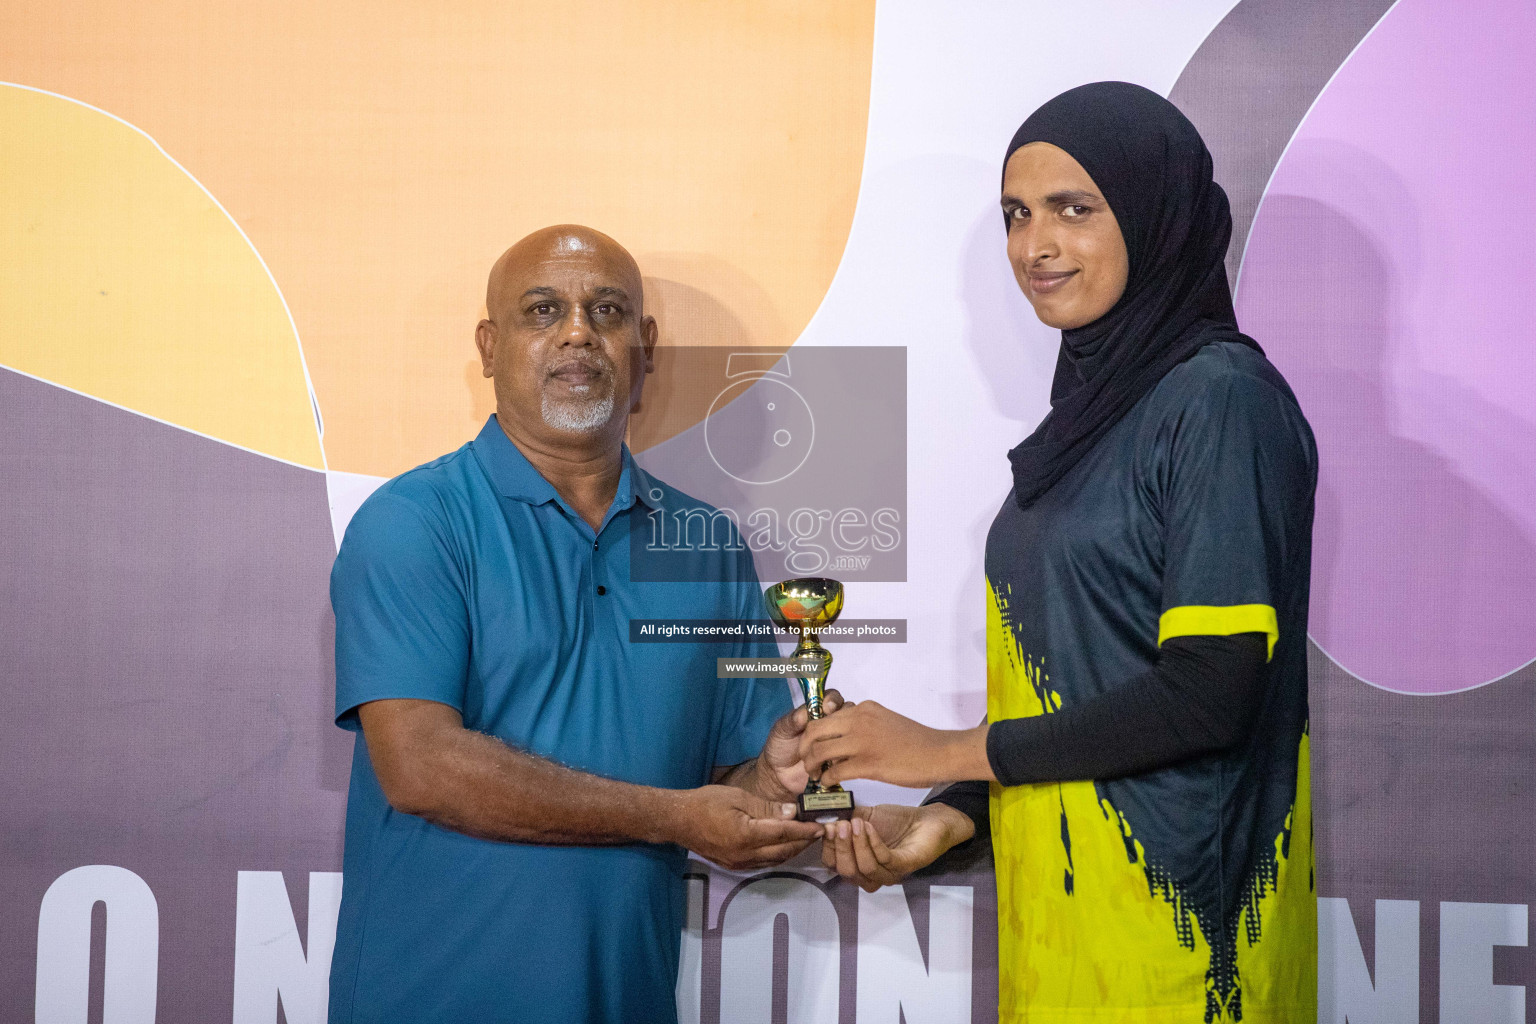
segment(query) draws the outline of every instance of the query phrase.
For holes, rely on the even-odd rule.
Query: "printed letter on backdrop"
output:
[[[234,977],[234,1024],[276,1024],[279,998],[288,1024],[325,1024],[327,1010],[329,977],[342,889],[342,874],[334,872],[310,872],[307,931],[308,957],[302,944],[281,871],[239,871],[237,879],[237,896]]]
[[[906,1020],[906,1024],[968,1024],[971,1018],[973,904],[975,891],[969,886],[932,886],[929,891],[928,954],[925,964],[903,886],[888,886],[871,893],[859,891],[859,949],[856,1017],[862,1021]]]
[[[791,1024],[837,1024],[839,1001],[840,929],[836,909],[820,887],[800,877],[772,876],[748,881],[730,897],[722,912],[721,1021],[733,1024],[769,1024],[775,975],[781,968],[787,970],[787,1021]],[[787,918],[787,951],[782,961],[775,954],[776,920]]]
[[[1419,901],[1376,900],[1375,904],[1374,943],[1374,972],[1368,967],[1346,898],[1320,897],[1318,903],[1319,951],[1318,1024],[1395,1024],[1419,1021]]]
[[[1523,986],[1493,984],[1493,946],[1526,946],[1528,941],[1528,908],[1521,904],[1442,902],[1440,916],[1440,1024],[1525,1024],[1525,990]]]
[[[138,875],[120,866],[90,865],[76,868],[59,877],[46,891],[39,910],[35,1014],[36,1024],[87,1024],[93,906],[100,901],[106,908],[105,963],[103,973],[103,1024],[154,1024],[156,1011],[159,932],[158,904],[150,888]]]

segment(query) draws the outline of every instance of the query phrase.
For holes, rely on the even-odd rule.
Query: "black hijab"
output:
[[[1236,341],[1258,349],[1258,345],[1238,330],[1223,262],[1232,230],[1227,195],[1213,179],[1211,156],[1194,126],[1173,104],[1150,90],[1124,82],[1099,82],[1070,90],[1045,103],[1024,122],[1010,142],[1003,166],[1016,150],[1030,142],[1048,142],[1067,152],[1089,173],[1116,217],[1128,251],[1129,274],[1125,292],[1107,314],[1085,326],[1063,331],[1051,393],[1051,411],[1032,434],[1009,453],[1018,505],[1025,509],[1070,470],[1166,373],[1209,342]]]

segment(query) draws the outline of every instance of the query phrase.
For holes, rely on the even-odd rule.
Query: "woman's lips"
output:
[[[1028,275],[1031,291],[1040,295],[1050,294],[1064,286],[1078,271],[1064,271],[1062,272],[1030,272]]]

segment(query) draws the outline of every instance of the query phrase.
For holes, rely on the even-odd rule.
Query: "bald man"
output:
[[[624,446],[626,422],[652,364],[658,326],[644,311],[640,271],[614,240],[587,228],[560,225],[523,238],[495,262],[476,339],[485,375],[494,379],[496,411],[474,442],[384,484],[355,514],[332,572],[338,725],[362,732],[355,749],[347,817],[343,898],[331,975],[331,1022],[674,1022],[686,849],[737,870],[776,865],[820,835],[820,826],[794,821],[794,798],[807,781],[797,755],[805,712],[793,712],[784,682],[715,680],[716,657],[777,654],[771,643],[630,644],[631,618],[761,619],[761,594],[748,550],[701,552],[689,583],[632,582],[629,533],[646,529],[646,515],[706,507],[643,473]]]

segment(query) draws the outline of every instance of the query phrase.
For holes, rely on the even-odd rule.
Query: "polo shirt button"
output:
[[[604,585],[599,585],[596,589],[598,595],[606,595],[606,589]]]

